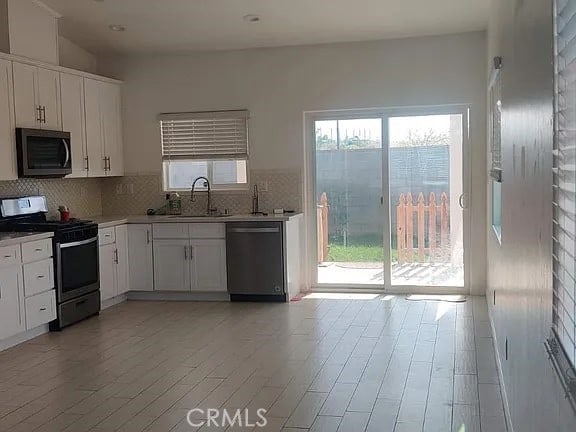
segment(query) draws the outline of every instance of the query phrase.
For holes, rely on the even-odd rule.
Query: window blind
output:
[[[161,124],[162,152],[164,161],[179,160],[248,159],[248,124],[249,112],[245,110],[227,111],[184,113],[161,114],[158,118]]]
[[[553,152],[553,201],[554,209],[553,232],[553,331],[571,367],[571,376],[566,379],[569,381],[574,378],[573,373],[576,362],[576,213],[576,0],[557,0],[555,6],[555,133]]]

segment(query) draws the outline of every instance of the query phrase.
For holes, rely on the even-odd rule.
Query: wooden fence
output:
[[[329,253],[329,226],[328,222],[329,216],[329,207],[327,195],[324,191],[320,197],[317,207],[317,224],[318,236],[317,234],[318,242],[318,262],[321,263],[327,260]]]
[[[449,217],[449,205],[447,193],[441,193],[440,203],[437,203],[435,194],[431,192],[427,205],[423,193],[418,194],[417,204],[413,202],[412,193],[400,195],[397,211],[397,239],[398,263],[404,263],[409,262],[446,261],[450,252]],[[416,248],[413,242],[416,238]],[[413,234],[416,228],[416,236]]]
[[[397,250],[399,263],[446,261],[450,257],[449,200],[445,192],[440,195],[440,202],[437,203],[435,193],[430,193],[427,204],[423,193],[418,194],[417,203],[413,202],[412,193],[401,194],[397,208]],[[327,261],[329,254],[329,206],[327,194],[322,192],[317,208],[318,261],[321,263]]]

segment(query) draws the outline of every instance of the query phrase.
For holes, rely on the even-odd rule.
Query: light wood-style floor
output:
[[[466,303],[410,302],[401,297],[383,296],[369,300],[333,299],[307,299],[289,304],[127,302],[106,310],[100,316],[58,333],[51,333],[0,353],[0,431],[81,432],[193,431],[207,429],[188,426],[185,416],[190,408],[246,408],[254,418],[257,408],[267,409],[268,427],[253,430],[297,432],[311,431],[356,432],[428,432],[467,431],[500,432],[506,430],[485,297],[473,297]],[[237,427],[227,430],[250,430]]]

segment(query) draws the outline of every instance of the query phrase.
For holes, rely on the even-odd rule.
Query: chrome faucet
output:
[[[209,181],[207,177],[201,176],[195,179],[192,185],[191,194],[191,200],[192,202],[196,202],[195,194],[195,190],[196,184],[199,180],[204,180],[204,186],[207,187],[207,193],[208,195],[207,200],[207,204],[206,215],[209,216],[216,210],[212,208],[211,190],[211,186]]]

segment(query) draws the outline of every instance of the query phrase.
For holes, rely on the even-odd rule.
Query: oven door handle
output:
[[[58,247],[61,249],[85,245],[98,241],[98,236],[87,240],[70,243],[58,244]]]

